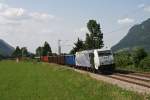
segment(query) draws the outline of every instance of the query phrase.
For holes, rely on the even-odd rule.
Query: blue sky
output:
[[[16,45],[23,46],[27,46],[30,51],[34,52],[36,47],[43,44],[45,40],[49,42],[54,52],[57,52],[57,40],[60,39],[62,40],[62,48],[63,52],[67,52],[71,49],[73,44],[77,39],[79,37],[84,40],[86,31],[87,33],[86,24],[89,19],[95,19],[100,23],[104,37],[105,46],[111,47],[118,42],[122,38],[126,35],[130,27],[143,21],[150,17],[150,0],[0,0],[1,5],[0,8],[1,11],[0,16],[0,22],[4,24],[0,24],[0,37],[8,42],[15,47]]]

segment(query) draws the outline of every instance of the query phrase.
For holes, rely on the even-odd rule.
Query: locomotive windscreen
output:
[[[108,50],[104,51],[100,51],[98,52],[98,56],[107,56],[112,55],[112,54],[111,50]]]

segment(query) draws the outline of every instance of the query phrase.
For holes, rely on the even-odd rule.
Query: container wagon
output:
[[[114,60],[112,51],[109,49],[94,49],[92,50],[87,50],[79,52],[75,52],[77,53],[74,55],[69,55],[53,56],[47,56],[41,57],[41,60],[45,62],[54,63],[64,65],[75,66],[76,68],[91,69],[89,70],[100,71],[108,70],[110,71],[114,70],[115,66],[114,65]]]
[[[50,63],[54,63],[64,65],[65,64],[64,57],[65,56],[48,56],[48,60],[50,60],[48,62]]]
[[[75,55],[65,55],[64,58],[65,65],[73,66],[77,65],[75,63]]]

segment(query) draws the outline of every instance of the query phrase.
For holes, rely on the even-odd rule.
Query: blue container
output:
[[[75,55],[65,55],[64,60],[65,58],[65,64],[68,65],[75,65]]]

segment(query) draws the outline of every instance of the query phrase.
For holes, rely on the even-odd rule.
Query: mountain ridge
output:
[[[137,24],[132,27],[131,27],[126,36],[122,39],[115,45],[112,47],[113,52],[114,51],[117,51],[123,49],[131,49],[135,47],[141,47],[145,49],[146,51],[150,51],[150,18],[148,19],[147,20],[142,22],[141,24]]]
[[[11,56],[14,50],[14,48],[3,40],[1,38],[0,40],[0,55],[5,56]]]

